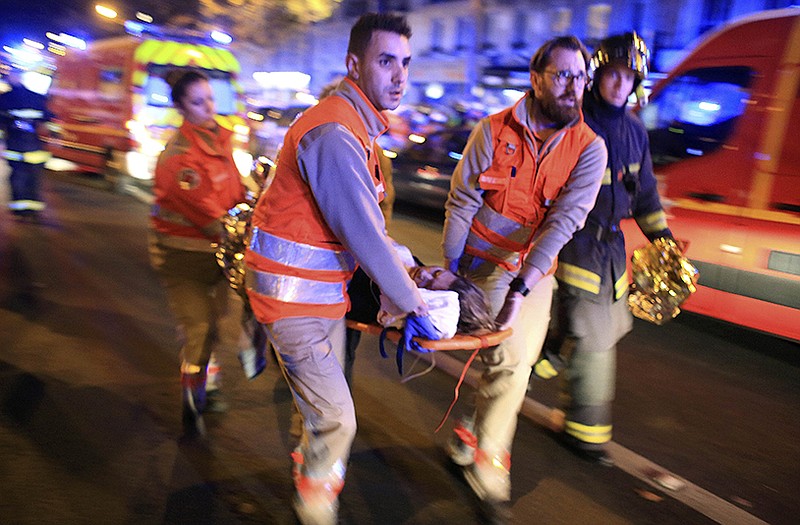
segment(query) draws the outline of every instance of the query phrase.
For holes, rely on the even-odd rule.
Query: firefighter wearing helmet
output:
[[[584,226],[560,252],[556,274],[559,285],[556,296],[556,329],[548,336],[541,358],[534,366],[534,376],[547,380],[565,369],[565,425],[563,438],[566,445],[583,459],[609,466],[614,463],[605,450],[612,437],[612,403],[615,389],[616,343],[632,329],[632,316],[627,306],[628,284],[625,242],[620,226],[621,219],[632,217],[649,240],[672,236],[657,192],[650,154],[648,135],[640,120],[627,109],[628,100],[647,76],[649,68],[649,52],[643,40],[635,32],[604,38],[593,55],[589,67],[591,83],[582,105],[586,123],[605,140],[608,150],[608,162],[596,202]]]
[[[9,178],[11,189],[11,197],[8,203],[9,210],[18,217],[35,219],[46,206],[41,196],[40,179],[46,162],[51,156],[45,149],[38,133],[50,117],[46,104],[46,95],[30,90],[24,83],[22,70],[11,68],[4,80],[8,83],[9,90],[0,95],[0,155],[7,160],[11,171]]]

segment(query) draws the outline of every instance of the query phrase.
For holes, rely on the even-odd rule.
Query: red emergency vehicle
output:
[[[54,82],[50,92],[49,107],[55,117],[51,136],[46,139],[53,156],[71,161],[84,170],[116,178],[121,174],[151,181],[156,160],[171,132],[180,125],[182,116],[172,107],[169,87],[165,80],[167,73],[176,68],[198,68],[209,76],[214,93],[219,123],[235,132],[234,157],[243,175],[249,173],[252,158],[247,151],[249,129],[246,124],[243,94],[236,78],[241,66],[230,50],[193,36],[186,36],[173,32],[168,34],[152,29],[145,33],[103,40],[90,44],[86,50],[70,49],[58,60]]]
[[[649,103],[639,113],[649,132],[656,175],[671,228],[677,238],[689,241],[687,255],[700,271],[698,292],[683,305],[685,309],[800,342],[800,102],[800,8],[762,12],[739,20],[704,38],[665,79],[655,86]],[[629,252],[646,242],[634,225],[627,224],[626,235]]]

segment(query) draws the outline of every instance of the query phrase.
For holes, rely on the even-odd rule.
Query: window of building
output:
[[[514,27],[514,32],[512,44],[511,43],[513,49],[523,49],[527,47],[527,37],[528,15],[521,11],[517,11],[515,14]]]
[[[430,47],[431,51],[439,52],[443,51],[444,25],[443,20],[436,18],[431,21],[431,31],[430,38],[431,36]]]
[[[586,38],[593,40],[605,38],[608,34],[609,20],[612,8],[610,4],[593,4],[588,7],[587,12],[587,23]]]
[[[572,9],[564,7],[559,7],[554,9],[553,8],[551,22],[551,32],[555,35],[569,34],[572,22]]]
[[[470,19],[466,17],[459,17],[456,21],[456,50],[461,51],[470,49],[476,37],[475,34],[475,29]]]
[[[729,14],[731,3],[729,0],[704,0],[702,7],[702,15],[700,25],[700,34],[704,33],[709,30],[717,27],[726,22],[729,18]]]
[[[484,30],[483,32],[484,38],[480,48],[486,51],[490,51],[496,49],[496,44],[493,40],[497,35],[497,24],[494,18],[487,13],[482,13],[482,23]]]

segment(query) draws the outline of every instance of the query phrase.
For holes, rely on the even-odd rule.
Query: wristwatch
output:
[[[515,292],[519,292],[523,297],[529,295],[530,289],[526,285],[523,279],[516,277],[511,281],[509,286],[511,290]]]

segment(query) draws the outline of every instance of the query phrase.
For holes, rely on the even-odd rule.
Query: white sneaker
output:
[[[337,521],[338,511],[338,499],[331,502],[326,500],[318,499],[307,499],[297,493],[292,502],[294,511],[299,521],[303,525],[335,525]]]
[[[322,478],[312,478],[305,475],[302,454],[298,448],[291,454],[294,460],[293,475],[296,492],[292,503],[296,516],[302,525],[335,525],[338,517],[338,496],[344,484],[343,472],[337,471],[338,463],[328,475]]]
[[[445,445],[445,451],[448,455],[453,463],[459,466],[465,467],[474,463],[474,461],[477,439],[474,433],[474,422],[472,418],[464,417],[456,425],[453,430],[453,434]]]
[[[493,455],[487,453],[479,448],[475,454],[475,462],[464,470],[465,479],[475,493],[481,500],[495,502],[509,501],[511,492],[510,471],[510,456],[507,452]]]

